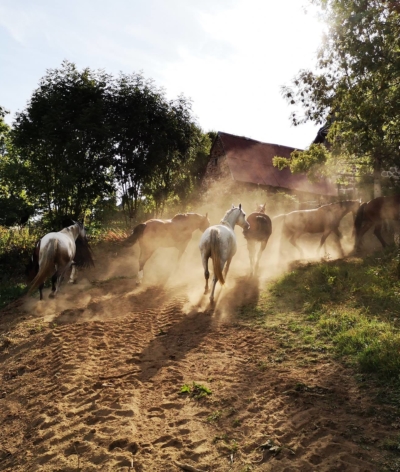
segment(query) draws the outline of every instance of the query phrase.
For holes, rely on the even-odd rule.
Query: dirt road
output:
[[[97,271],[81,274],[77,286],[64,286],[59,299],[39,302],[34,298],[19,300],[0,313],[0,471],[111,471],[164,472],[184,470],[181,466],[191,466],[203,471],[275,471],[296,472],[328,471],[377,472],[386,458],[380,441],[400,425],[398,419],[382,415],[372,401],[373,394],[362,389],[355,379],[354,372],[326,356],[315,355],[315,363],[302,364],[303,353],[294,351],[290,357],[282,355],[280,340],[270,331],[240,317],[239,306],[256,304],[260,286],[265,287],[265,281],[249,281],[233,269],[231,280],[214,309],[210,310],[202,294],[201,267],[187,277],[201,277],[196,287],[187,281],[176,284],[135,286],[135,267],[114,249],[96,253]],[[119,269],[101,273],[102,268],[115,266]],[[190,392],[180,393],[184,384]]]

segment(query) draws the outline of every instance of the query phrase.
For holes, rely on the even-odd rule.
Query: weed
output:
[[[234,415],[237,411],[234,407],[230,407],[226,409],[226,416],[229,417]]]
[[[28,324],[28,330],[29,334],[35,334],[40,332],[43,331],[44,327],[44,324],[41,322],[33,324]]]
[[[220,441],[223,441],[223,448],[225,452],[231,454],[235,454],[239,449],[239,445],[235,439],[231,439],[225,432],[223,435],[219,436],[215,436],[212,443],[216,443]]]
[[[9,347],[13,346],[15,343],[15,342],[11,337],[4,335],[0,337],[0,352],[3,351],[7,351]]]
[[[381,443],[381,447],[386,450],[394,452],[400,454],[400,435],[396,436],[398,437],[391,438],[387,438]]]
[[[229,442],[229,436],[225,433],[222,435],[218,435],[214,437],[212,442],[215,443],[217,443],[219,441]]]
[[[181,388],[180,393],[183,394],[189,394],[189,396],[193,398],[198,399],[205,397],[212,394],[212,391],[206,387],[200,384],[193,382],[192,385],[186,384],[184,384]]]
[[[268,369],[268,363],[264,361],[259,361],[257,365],[258,369],[262,371],[264,371]]]
[[[207,417],[207,421],[210,422],[210,423],[219,421],[222,415],[222,411],[218,410]]]
[[[248,464],[246,465],[242,468],[241,468],[239,472],[251,472],[253,469],[254,471],[253,466],[252,466]]]

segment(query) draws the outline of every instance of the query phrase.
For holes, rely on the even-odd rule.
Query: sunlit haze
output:
[[[310,124],[294,128],[289,119],[291,110],[281,95],[281,86],[289,83],[300,69],[313,67],[316,61],[316,52],[321,40],[322,28],[313,10],[304,11],[308,0],[288,0],[284,2],[273,2],[258,0],[126,0],[86,2],[74,0],[63,2],[55,0],[21,1],[2,0],[0,4],[0,38],[1,44],[0,105],[11,111],[10,124],[15,113],[22,110],[47,69],[59,67],[65,58],[81,68],[103,69],[112,74],[139,72],[163,88],[170,99],[182,94],[192,99],[194,113],[203,131],[214,130],[250,137],[257,140],[301,148],[308,146],[314,138],[318,127]]]

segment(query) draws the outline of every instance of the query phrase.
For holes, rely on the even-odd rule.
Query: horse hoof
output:
[[[56,293],[52,292],[49,294],[49,298],[55,298],[55,294]]]

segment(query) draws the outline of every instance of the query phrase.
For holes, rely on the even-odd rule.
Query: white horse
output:
[[[227,211],[224,217],[221,221],[219,225],[215,225],[208,228],[204,231],[199,244],[206,282],[205,289],[205,294],[209,292],[208,282],[209,278],[208,263],[210,256],[213,262],[214,273],[213,282],[210,298],[210,303],[214,303],[214,293],[217,280],[223,285],[233,256],[235,255],[237,249],[236,238],[234,230],[235,225],[239,225],[244,229],[248,229],[250,225],[246,220],[246,216],[241,207],[240,203],[238,208],[233,206]]]
[[[59,290],[65,274],[72,264],[72,269],[69,282],[74,284],[76,280],[76,269],[74,260],[76,253],[76,240],[79,238],[87,243],[86,231],[80,222],[75,222],[74,224],[58,232],[52,232],[45,235],[39,242],[38,271],[29,289],[28,294],[32,293],[35,289],[39,288],[40,292],[40,299],[42,299],[42,290],[44,283],[47,278],[52,277],[52,291],[49,296],[51,298],[55,297]],[[85,258],[85,261],[81,260],[79,265],[94,265],[92,260],[89,248],[84,251],[84,255],[81,259]]]

